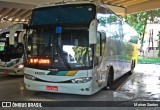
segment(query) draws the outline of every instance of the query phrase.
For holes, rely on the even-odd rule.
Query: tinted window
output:
[[[60,24],[73,24],[77,23],[79,24],[83,23],[87,23],[87,24],[91,22],[91,21],[94,17],[94,9],[95,11],[94,5],[68,5],[64,6],[60,6],[50,7],[41,8],[33,10],[31,25],[44,25],[49,24],[53,25]]]

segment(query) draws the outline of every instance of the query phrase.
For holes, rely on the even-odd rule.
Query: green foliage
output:
[[[116,16],[108,16],[110,17],[105,18],[107,17],[102,17],[98,18],[100,22],[101,26],[106,26],[106,23],[111,24],[114,22],[118,21],[117,20]]]
[[[117,21],[117,20],[116,16],[110,16],[107,18],[107,22],[110,24]]]
[[[139,56],[138,61],[140,63],[160,63],[160,58],[140,58]]]
[[[160,15],[160,10],[150,10],[152,11],[143,12],[135,14],[127,15],[124,17],[127,23],[133,27],[134,29],[135,27],[135,29],[138,33],[138,34],[142,35],[143,33],[144,32],[145,32],[144,28],[146,24],[146,22],[145,24],[146,20],[150,20],[148,21],[156,23],[158,22],[158,19],[157,19]]]
[[[145,25],[147,14],[146,12],[141,12],[141,13],[130,15],[126,15],[125,18],[126,22],[136,30],[139,35],[142,35],[145,30],[144,29],[144,28],[146,24]]]
[[[158,53],[158,57],[160,57],[160,50]]]
[[[102,26],[106,26],[107,21],[106,23],[106,17],[101,17],[99,18],[98,18],[100,22],[101,27]]]
[[[124,50],[125,48],[125,54],[131,54],[134,49],[133,46],[132,47],[130,43],[125,43],[124,47],[125,46]]]
[[[138,42],[137,36],[133,36],[129,41],[130,42],[137,44]]]
[[[144,37],[147,23],[149,21],[151,23],[157,23],[159,22],[157,18],[159,18],[160,16],[160,9],[158,10],[153,10],[145,12],[142,12],[137,14],[127,15],[124,17],[127,23],[135,29],[139,35],[139,38],[141,45],[140,49],[142,49],[144,41]],[[158,55],[160,58],[160,49]],[[160,48],[160,45],[159,46]]]
[[[159,52],[158,53],[158,57],[160,57],[160,30],[158,35],[157,35],[159,38],[158,44],[158,48]]]

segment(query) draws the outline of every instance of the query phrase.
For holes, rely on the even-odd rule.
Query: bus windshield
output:
[[[60,6],[54,6],[39,8],[33,10],[30,24],[31,26],[40,25],[48,25],[71,24],[89,24],[94,17],[95,6],[90,4],[84,4],[82,5],[67,5],[63,6],[59,5]]]
[[[28,48],[30,51],[30,56],[38,58],[38,57],[43,58],[47,57],[51,58],[51,59],[53,63],[52,68],[61,69],[81,69],[85,68],[84,69],[88,68],[92,66],[92,48],[89,44],[89,39],[88,34],[89,34],[87,30],[80,30],[82,31],[76,30],[63,30],[63,32],[59,34],[49,31],[49,29],[43,29],[43,31],[37,30],[31,30],[33,31],[28,40]],[[32,67],[36,66],[36,68],[41,65],[36,64],[32,64]]]
[[[18,43],[18,36],[20,32],[17,31],[14,36],[14,40],[15,44],[14,45],[10,45],[9,42],[9,32],[5,32],[0,35],[0,58],[1,60],[6,59],[13,59],[22,57],[23,53],[23,45],[22,43]]]
[[[93,62],[92,61],[93,50],[91,45],[89,45],[89,33],[88,29],[91,21],[95,18],[95,14],[96,6],[92,4],[69,4],[67,5],[62,5],[43,7],[34,9],[32,12],[28,33],[30,33],[28,37],[28,42],[26,43],[28,50],[28,61],[31,57],[31,61],[29,65],[28,66],[42,69],[46,69],[50,68],[62,70],[83,69],[87,69],[91,67]],[[50,58],[52,62],[52,64],[43,66],[37,63],[33,64],[31,62],[34,62],[33,57],[36,58]],[[39,62],[39,60],[36,61]]]

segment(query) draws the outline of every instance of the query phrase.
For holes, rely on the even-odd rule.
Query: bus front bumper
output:
[[[25,75],[23,73],[23,69],[11,68],[7,68],[3,67],[1,68],[0,66],[0,75],[5,75],[3,76],[12,75]]]
[[[51,92],[60,93],[75,94],[86,95],[90,95],[94,94],[92,90],[91,81],[84,83],[55,83],[45,82],[35,81],[27,79],[24,76],[24,80],[25,86],[28,90],[39,91]]]

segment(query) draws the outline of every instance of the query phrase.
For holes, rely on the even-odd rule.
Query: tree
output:
[[[158,42],[158,48],[159,52],[158,53],[158,57],[160,57],[160,30],[157,36],[159,37]]]
[[[124,17],[127,23],[130,25],[136,30],[140,37],[139,38],[141,44],[140,49],[141,52],[142,50],[144,41],[144,37],[146,29],[146,26],[148,21],[153,23],[157,23],[159,22],[157,18],[160,16],[160,10],[150,10],[152,11],[143,12],[135,14],[129,15],[127,15]]]
[[[139,39],[141,44],[140,51],[142,51],[144,41],[144,37],[147,23],[147,18],[148,20],[147,13],[145,12],[141,12],[141,13],[130,15],[126,15],[125,18],[126,22],[130,25],[136,30],[140,37]]]

